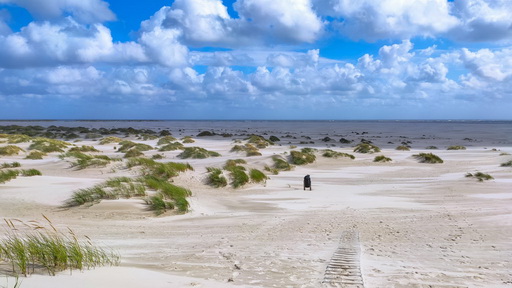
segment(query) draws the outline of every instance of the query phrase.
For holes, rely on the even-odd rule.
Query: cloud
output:
[[[100,0],[46,0],[42,1],[24,0],[0,0],[0,3],[13,4],[25,8],[36,18],[42,20],[52,20],[57,19],[66,14],[70,14],[81,23],[95,23],[115,20],[116,18],[115,14],[109,9],[109,5],[107,2]]]
[[[317,0],[314,5],[322,15],[334,17],[337,19],[332,23],[333,28],[342,34],[356,40],[376,41],[376,40],[389,38],[396,39],[405,39],[417,36],[434,37],[440,34],[448,31],[458,24],[458,19],[450,14],[449,3],[445,0],[423,0],[411,1],[389,0],[341,0],[325,1]]]
[[[452,10],[453,14],[460,19],[460,24],[450,31],[449,36],[460,41],[471,41],[475,42],[492,41],[502,41],[511,42],[512,32],[512,2],[507,0],[470,0],[464,1],[458,0],[453,3]]]
[[[463,48],[460,53],[460,60],[464,63],[465,68],[469,70],[471,74],[480,78],[488,80],[500,82],[512,80],[512,49],[507,49],[507,48],[496,51],[492,51],[488,49],[481,49],[475,52],[472,52],[465,48]]]

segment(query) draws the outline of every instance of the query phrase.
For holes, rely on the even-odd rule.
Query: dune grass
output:
[[[279,156],[276,155],[272,157],[274,164],[273,168],[274,168],[280,171],[288,171],[292,170],[293,166],[287,161],[283,158]]]
[[[490,180],[495,179],[490,175],[485,173],[479,172],[477,172],[473,174],[471,173],[467,173],[465,176],[465,177],[470,178],[476,178],[479,182],[483,182],[485,180]]]
[[[68,150],[68,152],[100,152],[100,151],[96,149],[96,148],[92,146],[83,145],[81,146],[73,147]]]
[[[245,152],[247,157],[256,156],[260,156],[262,155],[257,147],[249,143],[244,144],[246,145],[234,145],[230,151],[231,152]]]
[[[424,149],[432,150],[436,150],[439,148],[436,146],[428,146]]]
[[[304,148],[299,151],[293,150],[290,152],[291,162],[296,165],[304,165],[309,164],[315,162],[316,158],[315,153],[314,155],[315,149],[309,148]]]
[[[14,144],[30,142],[33,138],[27,135],[21,134],[10,134],[12,135],[7,135],[7,142],[10,144]]]
[[[10,163],[4,163],[0,164],[0,169],[11,168],[16,168],[21,167],[21,164],[18,162],[12,162]]]
[[[177,157],[184,159],[192,158],[193,159],[203,159],[211,157],[217,157],[222,156],[218,153],[213,151],[210,151],[200,147],[186,147],[183,152],[178,155]]]
[[[78,170],[95,167],[100,168],[106,167],[106,166],[113,161],[119,161],[122,159],[115,158],[111,158],[105,155],[92,155],[83,153],[81,152],[74,151],[70,152],[67,152],[58,156],[62,159],[69,157],[77,159],[73,162],[71,162],[71,167],[75,168]]]
[[[188,144],[191,143],[195,143],[195,140],[190,136],[186,136],[182,138],[182,143]]]
[[[145,154],[136,148],[132,148],[125,152],[124,158],[128,158],[139,157],[145,156],[143,155]]]
[[[119,143],[123,141],[121,138],[112,136],[107,136],[109,137],[102,138],[99,142],[100,145],[104,145],[114,143],[118,144]]]
[[[158,149],[158,151],[162,152],[169,151],[182,150],[185,148],[183,144],[179,142],[174,142],[166,144]]]
[[[454,146],[450,146],[446,149],[449,150],[466,150],[466,147],[465,146],[457,145],[452,145]]]
[[[229,170],[236,167],[240,164],[247,164],[247,162],[243,159],[230,159],[226,161],[224,166],[223,169],[228,170]]]
[[[512,167],[512,160],[510,160],[510,161],[502,163],[500,166],[503,167]]]
[[[229,171],[230,171],[231,184],[234,188],[238,188],[248,183],[249,181],[249,177],[245,171],[245,167],[241,166],[234,166],[236,167],[232,167]]]
[[[46,153],[39,151],[35,150],[37,151],[32,151],[24,158],[27,159],[34,160],[38,160],[43,159],[43,157],[47,155]]]
[[[427,163],[432,164],[443,163],[444,161],[438,156],[432,153],[419,153],[412,156],[416,159],[421,163]]]
[[[249,176],[251,180],[251,182],[258,183],[265,182],[268,178],[262,171],[252,168],[249,172]]]
[[[381,151],[380,148],[372,144],[368,143],[359,143],[354,149],[353,151],[359,153],[367,154],[368,153],[377,153]]]
[[[175,137],[168,135],[159,139],[157,143],[158,146],[163,145],[169,144],[175,142],[177,139]]]
[[[0,156],[10,156],[17,155],[21,152],[23,152],[25,151],[21,148],[17,146],[13,145],[8,145],[6,146],[0,147]]]
[[[218,188],[224,187],[228,185],[226,177],[222,174],[222,170],[218,168],[211,167],[207,167],[207,170],[209,174],[207,180],[207,184],[213,187]]]
[[[387,157],[383,155],[379,155],[374,158],[373,162],[391,162],[392,160],[392,159]]]
[[[64,152],[64,148],[65,149],[72,144],[69,143],[64,141],[53,139],[43,138],[39,137],[34,139],[28,149],[31,150],[37,150],[45,153],[60,152]]]
[[[322,150],[322,156],[328,158],[337,158],[344,157],[352,159],[355,159],[355,156],[352,155],[347,153],[340,152],[334,151],[330,149],[324,149],[326,150]]]
[[[399,151],[410,151],[410,147],[405,145],[399,145],[401,146],[397,146],[395,149]]]
[[[38,269],[45,269],[49,275],[55,275],[57,272],[67,270],[79,270],[90,269],[96,267],[109,265],[111,266],[118,265],[120,261],[120,257],[117,253],[95,246],[87,236],[85,240],[80,240],[74,232],[68,228],[68,233],[63,233],[58,230],[48,218],[43,215],[47,222],[45,225],[35,221],[25,222],[15,219],[5,219],[6,227],[6,236],[0,240],[0,259],[10,264],[13,274],[27,276],[34,273]]]
[[[27,177],[34,176],[39,176],[43,174],[38,170],[36,169],[8,169],[6,170],[0,170],[0,184],[2,184],[17,178],[19,176]]]
[[[268,140],[261,136],[257,135],[251,135],[250,137],[246,139],[248,142],[249,143],[254,144],[257,148],[262,149],[267,147],[270,145],[274,145],[274,143],[272,141]]]
[[[145,151],[153,150],[153,147],[149,145],[141,143],[137,143],[130,141],[124,140],[126,141],[122,141],[118,144],[122,145],[118,148],[118,152],[126,153],[127,152],[131,149],[134,148],[142,152]]]

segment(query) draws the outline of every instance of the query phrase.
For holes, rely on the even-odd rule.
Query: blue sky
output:
[[[421,0],[411,1],[389,0],[204,0],[147,1],[92,0],[0,0],[0,119],[512,119],[512,0]]]

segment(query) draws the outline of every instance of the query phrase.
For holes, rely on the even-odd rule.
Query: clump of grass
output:
[[[464,146],[456,145],[452,145],[454,146],[450,146],[446,149],[449,150],[466,150],[466,147]]]
[[[347,153],[340,152],[334,151],[330,149],[326,149],[322,151],[322,156],[328,158],[335,158],[346,157],[351,159],[355,159],[355,156],[352,155]]]
[[[31,150],[38,150],[45,153],[58,152],[64,152],[64,148],[65,149],[72,144],[70,144],[64,141],[54,139],[42,138],[35,138],[32,143],[29,147],[28,149]]]
[[[258,148],[253,145],[249,143],[244,144],[246,145],[234,145],[230,151],[233,152],[246,152],[246,156],[248,157],[253,156],[259,156],[263,155],[259,152]]]
[[[222,174],[222,170],[218,168],[211,167],[207,167],[207,170],[209,173],[207,180],[208,185],[218,188],[227,186],[227,179]]]
[[[178,211],[182,213],[187,212],[190,206],[186,198],[191,195],[191,191],[185,188],[171,184],[165,179],[164,179],[151,175],[143,177],[146,186],[159,192],[155,195],[146,200],[151,209],[155,211],[155,214],[159,215],[169,209],[173,209],[176,207]]]
[[[11,168],[16,168],[21,167],[21,164],[18,162],[12,162],[10,163],[3,163],[0,165],[0,169]]]
[[[248,142],[253,144],[258,148],[262,149],[267,147],[270,145],[274,145],[274,143],[272,141],[268,140],[261,136],[257,135],[251,135],[247,140]]]
[[[123,141],[121,138],[112,136],[107,136],[109,137],[102,138],[99,142],[100,145],[104,145],[114,143],[119,143]]]
[[[94,246],[88,237],[84,240],[79,240],[75,233],[68,227],[68,233],[63,233],[56,229],[51,221],[43,215],[47,222],[46,226],[35,221],[25,222],[15,219],[5,219],[6,227],[6,237],[0,240],[0,259],[10,263],[14,274],[27,276],[34,272],[36,268],[45,268],[50,275],[54,275],[59,271],[79,269],[80,270],[88,269],[100,266],[112,265],[118,265],[120,257],[117,253]],[[19,224],[20,228],[15,223]]]
[[[265,165],[264,170],[267,171],[273,175],[277,175],[279,174],[279,170],[275,168],[273,168],[267,165]]]
[[[25,159],[36,160],[44,159],[42,158],[47,155],[46,153],[39,151],[35,150],[37,151],[32,151],[27,155]]]
[[[180,173],[189,170],[193,170],[192,166],[187,163],[179,163],[171,162],[163,163],[157,162],[152,159],[144,158],[130,158],[127,163],[127,167],[130,168],[138,166],[142,166],[142,175],[147,176],[152,175],[164,179],[169,179],[176,176]]]
[[[300,151],[298,151],[294,150],[290,152],[291,162],[296,165],[303,165],[313,163],[316,159],[316,157],[314,153],[314,149],[310,148],[304,148]]]
[[[277,136],[273,136],[273,135],[269,137],[269,140],[272,142],[280,142],[280,140]]]
[[[193,143],[196,141],[190,136],[186,136],[182,138],[182,142],[186,144],[189,143]]]
[[[388,162],[392,161],[392,159],[387,157],[383,155],[379,155],[374,158],[373,162]]]
[[[174,143],[169,143],[159,148],[160,153],[161,152],[168,151],[182,150],[185,148],[183,144],[179,142],[172,142]]]
[[[67,151],[69,152],[101,152],[92,146],[83,145],[79,147],[72,147],[72,148]]]
[[[211,157],[217,157],[222,156],[218,153],[213,151],[210,151],[200,147],[186,147],[183,152],[178,155],[179,158],[186,159],[190,158],[195,159],[203,159]]]
[[[249,177],[245,171],[245,168],[241,166],[235,166],[229,170],[230,172],[230,176],[232,181],[231,183],[234,188],[238,188],[248,183],[249,181]]]
[[[13,145],[8,145],[6,146],[0,147],[0,156],[10,156],[17,155],[21,152],[23,152],[25,151],[21,148],[17,146]]]
[[[7,135],[8,143],[13,144],[24,143],[29,142],[33,139],[30,136],[22,134],[15,134],[11,135]]]
[[[436,146],[428,146],[424,149],[432,150],[436,150],[439,148]]]
[[[431,164],[442,163],[444,162],[440,157],[432,153],[419,153],[412,156],[416,159],[421,163],[427,163]]]
[[[119,144],[122,146],[118,148],[118,152],[122,152],[125,153],[129,151],[130,149],[134,148],[142,152],[143,151],[148,151],[153,149],[154,148],[149,145],[141,143],[137,143],[130,141],[121,141]]]
[[[199,137],[211,136],[215,136],[216,134],[213,132],[207,131],[203,131],[198,134],[196,135]]]
[[[512,167],[512,160],[509,161],[504,163],[503,163],[499,166],[503,167]]]
[[[175,137],[168,135],[166,136],[165,136],[159,139],[157,143],[158,146],[172,143],[176,141],[177,139]]]
[[[396,150],[401,151],[410,151],[410,147],[405,145],[401,145],[399,146],[398,147],[397,145]]]
[[[376,153],[381,151],[380,148],[372,144],[368,143],[360,143],[354,148],[354,152],[361,153],[365,153],[363,154],[370,153]]]
[[[0,170],[0,184],[2,184],[17,178],[19,176],[28,177],[33,176],[37,176],[42,175],[40,171],[35,169],[21,170],[23,169],[9,169],[5,170]]]
[[[495,179],[490,175],[485,173],[479,172],[474,173],[476,174],[468,173],[464,176],[466,177],[471,178],[476,178],[479,182],[483,182],[485,180],[490,180]]]
[[[232,168],[236,167],[240,164],[247,164],[247,162],[245,160],[241,159],[231,159],[227,160],[223,168],[226,170],[230,170]]]
[[[249,173],[250,178],[252,182],[258,183],[265,182],[268,178],[264,173],[257,169],[251,169]]]
[[[124,158],[129,158],[145,156],[143,155],[145,154],[136,148],[132,148],[126,152],[124,156]]]
[[[138,139],[145,141],[150,140],[154,140],[158,138],[158,136],[150,134],[144,133],[143,133],[138,136]]]
[[[292,165],[290,165],[290,163],[281,157],[276,155],[272,157],[273,162],[274,160],[274,164],[273,168],[274,168],[281,171],[288,171],[292,169]]]
[[[153,154],[151,158],[155,160],[159,160],[164,158],[164,155],[162,154]]]
[[[75,161],[71,163],[71,167],[75,168],[80,170],[92,167],[96,167],[100,168],[105,167],[112,161],[117,161],[120,159],[114,159],[109,157],[105,155],[91,155],[80,152],[67,152],[64,154],[60,155],[60,158],[72,157],[76,159]]]

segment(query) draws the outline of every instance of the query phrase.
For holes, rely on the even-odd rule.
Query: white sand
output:
[[[488,142],[460,151],[434,150],[397,151],[389,147],[376,154],[356,154],[350,148],[328,147],[334,150],[354,154],[356,159],[327,159],[318,154],[316,163],[271,176],[266,184],[251,184],[237,190],[230,188],[214,189],[204,184],[207,166],[221,167],[227,159],[244,158],[249,166],[261,169],[272,163],[270,156],[290,151],[289,145],[275,146],[261,150],[264,156],[247,158],[242,154],[229,153],[233,143],[230,139],[214,139],[202,138],[187,146],[199,146],[222,153],[223,157],[188,161],[195,169],[177,177],[174,183],[192,189],[191,213],[175,216],[168,214],[156,217],[146,210],[141,199],[104,201],[97,205],[64,210],[58,207],[77,189],[92,186],[110,177],[132,175],[136,173],[116,167],[75,171],[55,155],[43,161],[22,160],[23,156],[1,157],[0,162],[20,161],[23,168],[38,168],[45,176],[21,178],[0,185],[0,217],[42,221],[42,213],[60,228],[69,227],[80,236],[86,235],[99,245],[113,248],[122,255],[121,267],[107,267],[81,272],[63,272],[57,276],[34,275],[21,279],[24,287],[320,287],[328,261],[338,246],[341,233],[350,230],[359,232],[361,251],[361,266],[365,287],[512,287],[512,214],[511,195],[512,169],[499,164],[510,160],[512,156],[500,156],[501,152],[512,153],[512,147],[487,147]],[[444,164],[420,164],[411,156],[420,152],[433,152],[444,160]],[[481,183],[463,176],[468,172],[487,172],[497,179]],[[310,173],[314,190],[302,190],[302,177]],[[394,160],[389,163],[373,163],[375,155],[386,155]],[[0,276],[0,287],[13,287],[14,279]],[[165,152],[167,161],[183,161],[174,157],[180,152]],[[101,149],[113,155],[112,145],[103,145]],[[97,145],[95,141],[84,141],[79,145]],[[451,143],[446,134],[442,143]],[[326,148],[324,143],[318,143],[318,148]],[[487,148],[496,148],[501,151],[492,151]]]

